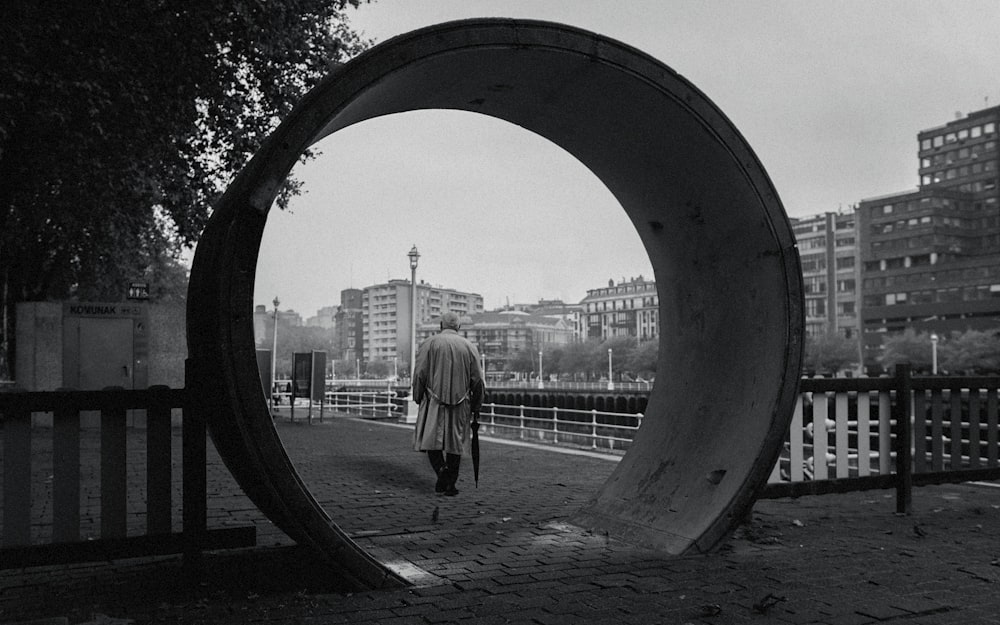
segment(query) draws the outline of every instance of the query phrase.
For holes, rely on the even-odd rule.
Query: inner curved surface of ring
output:
[[[617,198],[637,230],[653,266],[660,304],[660,332],[657,376],[637,438],[609,479],[571,521],[675,554],[708,550],[734,528],[775,465],[794,405],[801,362],[803,324],[801,272],[791,227],[767,174],[739,132],[705,95],[662,63],[621,43],[565,25],[520,20],[482,19],[433,26],[386,41],[340,68],[303,98],[227,191],[199,242],[189,287],[188,340],[192,371],[213,373],[194,381],[209,401],[209,428],[222,457],[246,493],[274,523],[299,542],[312,545],[363,586],[382,587],[404,583],[347,537],[318,505],[283,451],[262,394],[256,367],[252,323],[254,271],[263,228],[278,187],[306,148],[346,126],[383,115],[422,109],[454,109],[494,116],[550,139],[588,167]]]

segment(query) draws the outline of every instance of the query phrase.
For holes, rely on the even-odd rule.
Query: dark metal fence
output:
[[[100,391],[0,392],[0,423],[2,427],[3,514],[0,535],[0,569],[154,555],[183,553],[186,566],[198,566],[201,550],[255,545],[255,527],[208,529],[206,506],[206,429],[204,417],[188,390],[155,387],[145,390],[108,389]],[[182,448],[182,532],[173,532],[173,487],[172,432],[174,411],[180,412]],[[145,436],[145,484],[129,484],[128,436]],[[145,503],[145,527],[138,532],[129,528],[130,508]],[[145,429],[127,428],[127,418],[145,420]],[[141,502],[128,497],[130,490],[142,492]]]

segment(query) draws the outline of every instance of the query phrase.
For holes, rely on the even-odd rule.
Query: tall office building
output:
[[[315,316],[306,319],[305,325],[309,327],[317,327],[328,330],[335,329],[337,306],[327,306],[319,309]]]
[[[395,359],[401,364],[409,365],[410,343],[410,316],[412,292],[410,280],[395,279],[383,284],[374,285],[364,288],[361,295],[363,352],[361,358],[365,361],[379,360],[391,362]],[[462,315],[468,315],[484,311],[482,295],[449,289],[420,282],[417,286],[417,324],[439,316],[447,310]]]
[[[993,107],[961,116],[945,125],[918,132],[919,189],[861,201],[858,213],[862,268],[863,314],[867,365],[875,364],[884,335],[908,329],[941,333],[971,329],[1000,329],[1000,158],[997,147],[1000,107]]]
[[[362,290],[350,288],[341,291],[341,302],[335,314],[335,343],[339,353],[335,356],[341,359],[352,361],[361,358],[363,330]]]
[[[792,218],[791,222],[801,258],[804,286],[807,335],[814,337],[835,332],[846,338],[857,338],[860,330],[858,296],[860,286],[856,223],[855,213],[852,209],[849,213],[835,213],[831,212],[803,218]]]

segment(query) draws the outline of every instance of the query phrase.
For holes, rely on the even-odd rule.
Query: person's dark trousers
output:
[[[442,450],[428,450],[426,452],[431,465],[436,474],[439,475],[445,466],[445,458]]]
[[[442,493],[447,489],[448,475],[444,454],[442,450],[427,450],[427,455],[431,465],[437,477],[435,488],[435,492]]]
[[[447,454],[446,469],[448,476],[448,487],[446,491],[455,491],[455,486],[459,477],[459,469],[462,457],[460,455],[452,454]]]
[[[461,455],[451,454],[445,455],[442,450],[428,450],[427,453],[430,463],[438,478],[435,487],[435,492],[451,495],[457,494],[455,487],[459,474],[459,470],[461,459]]]

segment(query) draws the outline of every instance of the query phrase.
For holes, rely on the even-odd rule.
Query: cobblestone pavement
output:
[[[407,576],[415,585],[398,591],[352,592],[260,515],[210,451],[210,526],[253,523],[258,529],[258,548],[207,554],[204,579],[184,579],[179,558],[172,557],[0,572],[0,624],[45,618],[44,623],[440,623],[557,625],[563,623],[685,624],[776,623],[848,625],[871,623],[970,624],[1000,622],[1000,489],[986,484],[917,488],[912,516],[894,515],[894,493],[882,491],[758,502],[752,519],[715,553],[676,559],[570,526],[566,521],[615,468],[613,458],[484,440],[481,483],[475,489],[468,462],[462,469],[461,494],[452,498],[433,495],[433,477],[425,456],[409,451],[410,428],[350,419],[329,419],[321,425],[279,423],[278,430],[303,478],[336,522],[372,553]]]

